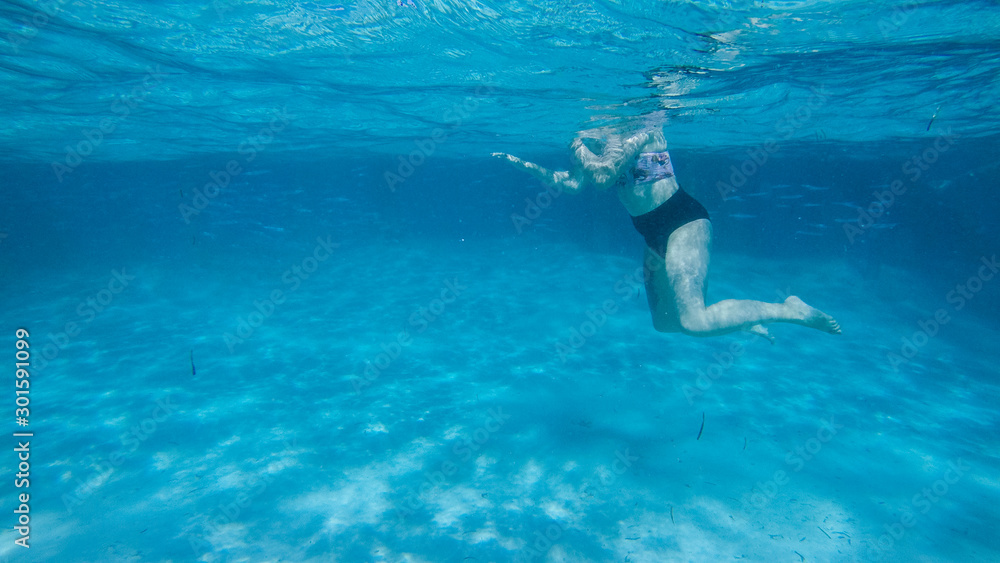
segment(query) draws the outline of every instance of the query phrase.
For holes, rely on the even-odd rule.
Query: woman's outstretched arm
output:
[[[496,152],[491,155],[506,159],[516,167],[527,172],[537,179],[549,186],[569,192],[577,192],[581,190],[583,183],[581,179],[576,177],[569,171],[555,171],[549,170],[535,163],[525,161],[515,156],[506,153]]]
[[[506,159],[516,167],[530,174],[547,185],[573,193],[581,190],[585,179],[592,181],[597,188],[603,190],[615,184],[627,165],[631,165],[644,147],[652,143],[660,150],[665,150],[666,143],[661,130],[643,130],[623,139],[616,135],[610,137],[600,155],[595,155],[583,142],[583,138],[577,138],[572,144],[575,159],[579,165],[572,171],[553,171],[506,153],[498,152],[491,154]]]

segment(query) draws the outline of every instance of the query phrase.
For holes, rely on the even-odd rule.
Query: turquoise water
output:
[[[998,444],[999,220],[1000,8],[993,2],[495,2],[467,1],[115,3],[55,1],[0,4],[0,163],[0,302],[9,432],[0,461],[3,506],[1,561],[547,561],[1000,561]],[[775,345],[747,333],[704,339],[653,331],[640,274],[642,241],[612,193],[547,196],[543,186],[489,155],[502,150],[557,169],[569,166],[568,146],[578,130],[662,124],[681,184],[711,212],[715,231],[708,300],[800,297],[838,318],[844,333],[837,337],[791,325],[771,325]],[[15,424],[17,329],[31,348],[28,426]],[[28,439],[30,487],[17,487],[18,446]]]

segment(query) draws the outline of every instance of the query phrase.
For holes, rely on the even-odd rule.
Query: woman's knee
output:
[[[702,311],[687,311],[680,314],[680,325],[683,333],[693,336],[706,336],[711,334],[713,330]]]

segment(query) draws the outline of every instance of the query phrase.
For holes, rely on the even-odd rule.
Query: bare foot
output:
[[[839,323],[832,317],[808,305],[796,296],[790,296],[783,303],[791,309],[796,318],[801,319],[796,322],[805,326],[826,332],[832,334],[841,334],[841,329]]]
[[[769,331],[762,325],[758,325],[754,325],[747,329],[749,333],[750,332],[766,339],[773,345],[775,341],[774,337],[770,335]]]

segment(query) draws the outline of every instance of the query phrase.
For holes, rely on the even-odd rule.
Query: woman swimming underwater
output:
[[[707,210],[678,186],[662,132],[645,130],[626,138],[609,134],[599,157],[584,144],[584,138],[578,138],[572,143],[574,165],[572,171],[552,171],[505,153],[494,153],[548,185],[570,192],[578,192],[588,182],[601,191],[616,184],[619,198],[631,216],[636,230],[644,237],[646,244],[644,264],[646,290],[654,328],[661,332],[677,332],[697,336],[713,336],[741,330],[747,330],[772,340],[763,324],[778,322],[794,323],[833,334],[841,334],[840,326],[832,317],[792,296],[780,303],[727,299],[706,307],[705,297],[712,228]]]

